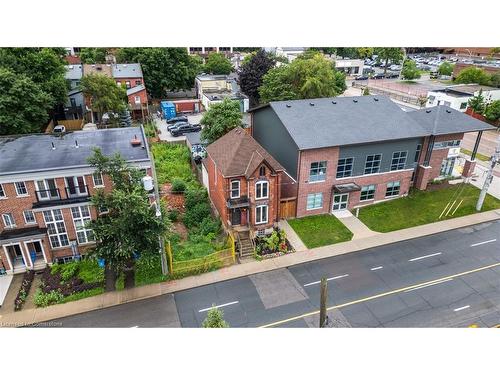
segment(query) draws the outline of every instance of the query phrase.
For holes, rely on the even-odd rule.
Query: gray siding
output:
[[[292,139],[278,117],[271,108],[267,107],[253,112],[253,137],[282,165],[286,170],[295,180],[297,177],[298,147]]]
[[[382,154],[380,172],[387,172],[391,170],[392,154],[398,151],[407,151],[408,153],[405,169],[409,169],[415,166],[414,160],[416,152],[417,144],[423,144],[423,138],[414,138],[416,139],[398,140],[398,141],[374,143],[362,145],[344,146],[340,147],[340,159],[344,158],[353,157],[353,175],[356,176],[363,175],[367,156],[374,154]]]

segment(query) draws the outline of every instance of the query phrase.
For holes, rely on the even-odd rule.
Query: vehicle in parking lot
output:
[[[168,125],[169,124],[173,124],[179,122],[188,122],[188,120],[186,116],[177,116],[179,117],[174,117],[170,119],[167,120]]]
[[[391,79],[395,78],[399,78],[399,73],[392,72],[388,72],[385,76],[387,78]]]
[[[170,131],[175,128],[181,125],[185,124],[189,124],[187,120],[186,121],[182,121],[171,124],[167,126],[167,130]]]
[[[378,73],[374,75],[371,77],[374,79],[382,79],[386,76],[382,73]]]
[[[389,66],[389,70],[391,70],[398,71],[402,69],[400,65],[392,64],[394,65]]]
[[[186,123],[178,126],[170,130],[171,135],[175,137],[182,135],[189,132],[197,132],[201,130],[201,125],[197,124],[192,124]]]
[[[363,76],[359,76],[355,77],[355,80],[368,80],[369,77],[366,75],[361,75]]]

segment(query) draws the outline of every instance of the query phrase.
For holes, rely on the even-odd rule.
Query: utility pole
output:
[[[494,168],[500,159],[500,134],[497,140],[497,145],[494,153],[491,158],[491,161],[484,184],[479,196],[476,206],[476,211],[481,211],[483,203],[490,185],[493,179],[493,172]]]
[[[326,316],[327,310],[327,280],[324,276],[321,280],[320,304],[320,313],[319,326],[320,328],[324,328],[326,327],[327,319],[327,314]]]

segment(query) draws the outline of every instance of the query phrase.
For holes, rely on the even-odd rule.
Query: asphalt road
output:
[[[329,278],[328,299],[330,327],[465,327],[473,324],[490,327],[500,323],[500,220],[394,244],[306,263],[283,269],[258,274],[183,291],[177,293],[65,318],[57,321],[62,327],[199,327],[212,305],[220,306],[230,327],[314,327],[318,326],[319,280],[324,276]]]

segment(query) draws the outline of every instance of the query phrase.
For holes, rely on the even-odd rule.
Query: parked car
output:
[[[168,125],[167,128],[168,131],[171,131],[172,129],[184,124],[190,124],[186,121],[180,121],[182,122],[178,122]]]
[[[378,73],[372,76],[374,77],[371,78],[376,79],[383,79],[385,77],[384,74],[385,73]]]
[[[65,133],[66,131],[65,126],[63,125],[58,125],[54,127],[53,132],[54,133]]]
[[[179,122],[188,122],[188,120],[186,116],[177,116],[179,117],[174,117],[170,119],[167,120],[168,125],[169,124],[173,124]]]
[[[355,80],[368,80],[368,76],[366,75],[361,75],[363,76],[359,76],[355,77]]]
[[[399,78],[399,73],[392,72],[388,72],[385,76],[386,78],[391,79],[395,78]]]
[[[389,70],[398,71],[402,69],[400,65],[392,64],[394,65],[389,66]]]
[[[197,132],[201,130],[201,126],[198,124],[183,124],[179,126],[174,128],[170,131],[171,135],[175,137],[182,135],[189,132]]]

